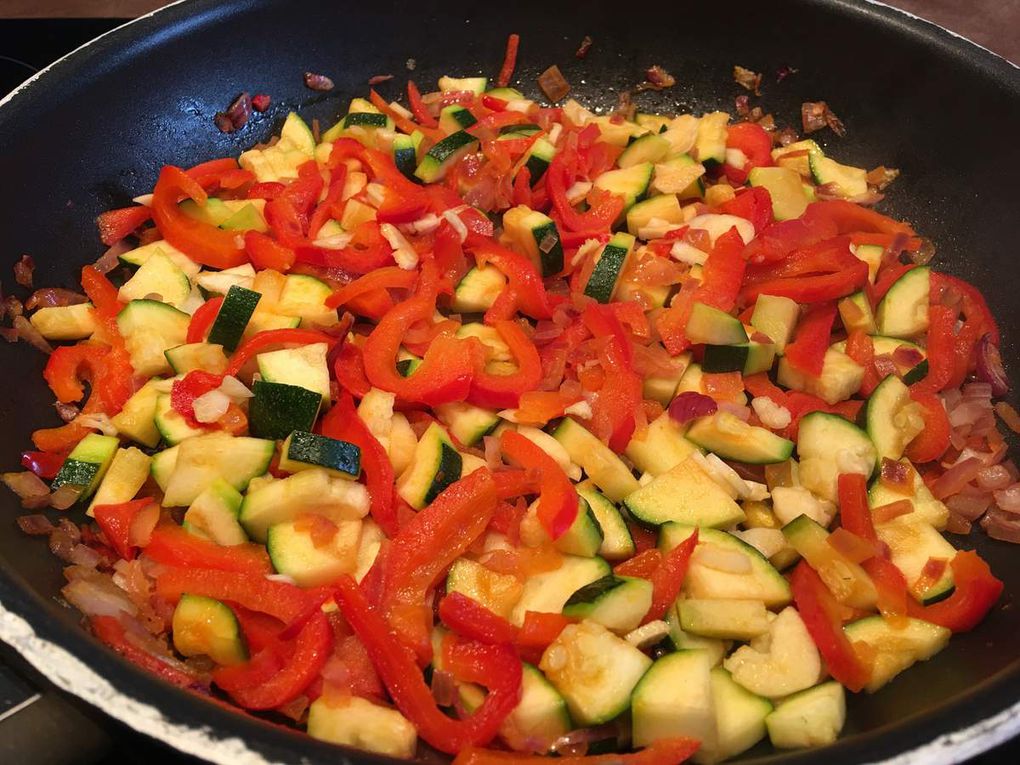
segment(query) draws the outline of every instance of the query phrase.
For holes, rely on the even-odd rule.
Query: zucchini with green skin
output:
[[[156,251],[142,264],[135,273],[119,290],[118,299],[122,302],[145,299],[148,295],[159,295],[159,301],[179,308],[188,297],[191,291],[191,284],[188,276],[177,264],[161,251]]]
[[[47,340],[65,341],[86,339],[94,333],[97,326],[94,314],[94,309],[91,303],[81,303],[76,305],[41,307],[30,316],[31,325]]]
[[[919,335],[927,330],[929,322],[928,316],[930,285],[930,268],[922,266],[906,272],[893,283],[877,307],[875,318],[878,333],[885,336],[909,338]]]
[[[838,682],[830,681],[792,695],[778,703],[775,709],[764,719],[772,745],[780,749],[794,749],[824,746],[835,741],[845,724],[846,714],[844,688]]]
[[[236,349],[261,298],[262,294],[233,284],[229,289],[219,310],[208,335],[208,342],[219,345],[231,353]]]
[[[355,569],[362,525],[360,520],[346,520],[334,522],[335,532],[325,541],[316,536],[312,526],[299,520],[291,520],[272,525],[268,529],[266,537],[266,549],[276,572],[291,577],[299,587],[314,587],[334,582],[340,575],[353,573]]]
[[[433,422],[420,438],[410,465],[399,478],[396,485],[396,492],[414,508],[421,509],[429,504],[445,489],[461,477],[463,462],[462,457],[442,427]]]
[[[685,331],[687,338],[693,343],[703,343],[713,345],[735,345],[748,342],[748,338],[745,330],[740,320],[726,312],[700,302],[693,302],[691,312]]]
[[[414,174],[418,179],[426,183],[433,183],[442,179],[451,167],[464,156],[477,148],[478,139],[463,131],[458,131],[443,139],[431,147],[419,164]]]
[[[497,413],[465,402],[452,402],[438,405],[434,408],[438,419],[449,428],[453,436],[462,444],[466,446],[474,446],[495,429],[501,421]]]
[[[182,526],[191,533],[208,538],[220,545],[231,546],[245,543],[249,540],[238,519],[243,498],[240,492],[229,483],[221,478],[217,478],[193,500],[184,517]]]
[[[622,197],[624,201],[624,210],[628,209],[647,195],[652,178],[654,167],[652,163],[644,161],[625,168],[607,171],[598,176],[594,182],[594,188]]]
[[[470,269],[456,286],[451,304],[451,309],[458,312],[477,313],[488,310],[506,287],[506,278],[500,270],[494,266],[476,267]]]
[[[546,278],[560,273],[564,269],[563,251],[558,230],[554,221],[546,215],[522,205],[506,210],[503,217],[504,235],[539,268],[541,274]]]
[[[890,681],[897,675],[918,661],[926,661],[946,646],[951,635],[950,631],[944,627],[913,618],[906,618],[906,624],[894,627],[880,616],[872,616],[850,623],[844,629],[850,641],[867,643],[876,653],[870,678],[865,688],[869,693],[873,693]]]
[[[457,592],[476,601],[489,610],[504,618],[509,618],[522,593],[522,583],[512,574],[502,574],[487,568],[478,562],[465,558],[459,558],[451,565],[446,580],[446,593]]]
[[[87,515],[92,516],[95,505],[116,504],[130,501],[136,496],[149,476],[152,458],[135,447],[118,448],[106,473],[98,487],[87,510]]]
[[[53,491],[65,485],[77,489],[79,501],[87,500],[96,491],[110,467],[118,450],[119,441],[116,437],[89,433],[71,450],[54,479],[50,487]]]
[[[564,446],[573,462],[581,466],[590,479],[605,495],[610,501],[617,502],[622,500],[640,487],[630,470],[610,449],[588,430],[570,417],[565,417],[552,435]]]
[[[693,757],[693,762],[711,764],[733,757],[749,749],[766,735],[767,731],[765,720],[774,708],[771,702],[748,691],[735,682],[727,671],[719,666],[711,669],[710,680],[717,735],[714,747],[703,745]]]
[[[357,480],[361,472],[361,449],[355,444],[304,431],[294,431],[287,438],[282,445],[279,465],[280,469],[290,472],[322,467],[335,477]]]
[[[171,371],[165,356],[165,350],[184,344],[191,319],[189,315],[167,304],[155,300],[141,299],[131,301],[118,313],[117,326],[124,338],[135,374],[142,377],[150,377]]]
[[[878,461],[878,456],[874,444],[864,431],[838,415],[821,412],[812,412],[801,418],[798,430],[797,450],[800,458],[799,471],[800,481],[803,486],[821,497],[833,502],[838,501],[837,482],[838,474],[858,471],[869,477],[874,471]]]
[[[208,656],[220,666],[229,666],[239,664],[249,659],[244,637],[236,617],[229,607],[215,599],[199,595],[183,594],[174,611],[172,621],[172,636],[175,649],[184,656]]]
[[[286,438],[295,430],[310,431],[315,423],[322,404],[322,393],[297,386],[257,379],[252,385],[254,395],[249,406],[249,420],[251,432],[257,437],[277,440]]]
[[[161,436],[155,422],[157,399],[161,395],[157,384],[161,381],[157,378],[148,381],[126,401],[120,412],[112,417],[111,421],[120,436],[128,438],[149,448],[154,448],[159,443]]]
[[[563,610],[565,616],[592,620],[617,633],[626,633],[638,627],[652,605],[652,583],[646,579],[613,575],[608,575],[582,587],[572,594],[565,603]]]
[[[697,418],[684,435],[688,441],[723,458],[751,464],[771,464],[783,462],[789,459],[793,453],[794,445],[792,441],[780,437],[768,430],[759,426],[750,425],[734,415],[724,411],[708,417]]]
[[[398,758],[412,758],[417,750],[417,729],[398,711],[357,696],[347,696],[336,699],[323,694],[309,705],[307,728],[308,734],[315,738],[332,743]]]
[[[781,354],[788,342],[792,339],[795,328],[800,316],[800,307],[796,302],[786,297],[769,295],[762,295],[757,298],[750,322],[753,328],[769,337],[776,346],[777,351]]]
[[[744,514],[739,505],[692,458],[688,458],[626,497],[624,505],[637,522],[650,526],[658,526],[668,522],[679,522],[694,525],[721,527],[731,526],[744,520]]]
[[[244,490],[252,479],[266,473],[275,451],[275,445],[272,441],[248,437],[236,437],[220,432],[188,438],[180,445],[166,486],[163,504],[168,507],[188,506],[204,491],[218,479],[223,479],[239,491]]]
[[[602,304],[611,302],[616,291],[618,284],[633,250],[635,243],[635,236],[621,232],[608,241],[597,255],[594,268],[585,287],[584,293]]]
[[[527,611],[534,611],[544,613],[560,613],[571,595],[583,586],[610,574],[611,570],[607,562],[597,557],[591,558],[565,555],[559,567],[555,569],[530,576],[525,582],[521,595],[511,612],[511,622],[517,626],[522,625]]]
[[[634,555],[636,551],[632,535],[621,513],[611,501],[595,488],[591,481],[585,481],[575,486],[579,496],[586,501],[603,534],[602,542],[598,550],[598,555],[608,560],[622,560]]]
[[[184,344],[168,349],[164,352],[166,359],[174,373],[178,375],[183,375],[195,370],[199,370],[216,374],[222,374],[226,369],[229,363],[224,351],[223,346],[206,342]]]
[[[634,689],[632,699],[632,735],[634,747],[645,747],[659,739],[685,736],[695,738],[705,747],[711,750],[717,746],[714,703],[711,687],[711,662],[706,653],[699,651],[682,651],[659,658],[641,679]]]

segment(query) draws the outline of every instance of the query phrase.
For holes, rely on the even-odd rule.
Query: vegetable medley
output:
[[[3,476],[28,506],[81,507],[85,524],[34,515],[20,521],[69,563],[64,597],[84,612],[97,638],[169,682],[293,721],[322,740],[413,758],[421,741],[466,763],[527,762],[552,752],[620,763],[715,762],[739,754],[767,736],[778,749],[832,743],[845,723],[845,692],[874,692],[981,621],[1003,588],[977,553],[956,549],[942,531],[965,533],[986,510],[993,519],[1018,509],[1010,492],[1018,477],[995,425],[991,397],[1006,393],[995,322],[978,290],[927,265],[931,247],[906,224],[868,209],[877,197],[865,170],[840,163],[812,139],[791,141],[726,113],[597,115],[572,100],[550,109],[483,78],[443,78],[434,94],[408,87],[410,110],[373,92],[321,135],[292,112],[274,142],[191,168],[164,167],[152,194],[99,218],[109,254],[81,272],[86,301],[53,299],[30,315],[31,326],[55,347],[43,372],[67,424],[35,431],[23,473]]]

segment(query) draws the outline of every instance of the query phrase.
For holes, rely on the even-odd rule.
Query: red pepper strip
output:
[[[224,299],[221,295],[205,301],[195,312],[189,324],[186,339],[188,344],[203,342],[216,318]]]
[[[977,317],[981,328],[979,334],[990,334],[992,343],[998,347],[1000,340],[1000,333],[995,319],[986,302],[984,297],[978,289],[964,280],[940,272],[932,273],[933,295],[938,294],[947,288],[951,288],[962,295],[963,312],[968,322]]]
[[[297,253],[291,248],[283,245],[267,235],[257,231],[247,231],[244,235],[245,250],[252,263],[257,270],[271,269],[283,272],[289,271],[295,263]]]
[[[196,181],[205,188],[215,184],[222,175],[231,171],[239,169],[237,160],[232,158],[220,158],[207,161],[192,167],[185,171],[188,176]]]
[[[787,297],[801,303],[815,303],[838,299],[858,291],[868,281],[868,265],[861,260],[852,266],[839,272],[830,274],[782,279],[777,279],[746,286],[741,293],[741,301],[745,304],[751,303],[763,294]]]
[[[663,559],[662,553],[656,548],[652,547],[644,550],[633,557],[619,564],[613,569],[617,575],[637,577],[651,580],[656,570],[661,566]]]
[[[391,157],[380,151],[368,148],[351,138],[340,138],[333,144],[328,163],[329,167],[334,168],[342,164],[345,159],[352,158],[359,160],[375,181],[379,182],[402,198],[423,198],[425,207],[428,203],[428,197],[420,186],[409,180],[397,169]]]
[[[774,215],[771,197],[767,189],[763,187],[755,187],[739,191],[735,197],[722,203],[719,207],[720,212],[744,218],[752,223],[756,232],[762,231],[774,221]],[[724,163],[724,169],[728,174],[731,169],[730,165]]]
[[[652,605],[642,620],[643,624],[663,618],[669,608],[676,600],[679,594],[688,569],[691,557],[698,542],[698,530],[696,529],[690,536],[664,556],[650,577],[653,587]]]
[[[211,569],[170,567],[156,577],[155,592],[173,604],[185,593],[201,595],[223,601],[229,601],[254,611],[267,614],[287,625],[306,612],[308,599],[304,591],[293,585],[243,573]]]
[[[345,343],[334,361],[333,368],[334,375],[337,381],[343,389],[355,397],[362,398],[371,390],[371,385],[365,375],[362,353],[359,347],[351,343]]]
[[[419,91],[413,80],[409,80],[407,86],[408,100],[410,108],[416,119],[423,127],[436,128],[438,124],[436,120],[429,112],[423,101]]]
[[[148,497],[122,503],[97,505],[92,508],[93,515],[110,545],[122,559],[129,561],[134,559],[135,551],[130,541],[131,526],[140,511],[152,504],[154,500]]]
[[[276,241],[284,247],[293,249],[302,246],[308,240],[305,234],[306,222],[291,199],[284,194],[274,199],[268,201],[264,209],[264,215],[267,223]]]
[[[124,626],[115,616],[91,616],[90,623],[93,631],[100,640],[132,663],[168,682],[183,688],[188,688],[202,684],[197,677],[171,666],[157,657],[136,646],[127,639]]]
[[[427,594],[437,583],[448,566],[472,544],[485,529],[497,507],[496,488],[490,470],[482,468],[450,485],[429,505],[415,515],[391,540],[389,553],[383,572],[381,607],[387,619],[402,641],[411,647],[425,663],[431,655],[430,634],[432,627],[432,609],[427,603]]]
[[[743,279],[746,263],[741,254],[745,245],[734,227],[717,239],[703,266],[702,281],[695,294],[695,301],[702,302],[724,311],[729,311],[734,307]]]
[[[272,573],[273,569],[264,546],[252,543],[230,546],[222,546],[194,535],[174,523],[162,523],[153,530],[150,541],[145,547],[145,554],[154,560],[165,565],[204,569],[211,569],[249,574],[255,576]]]
[[[395,126],[403,132],[410,134],[416,131],[421,132],[433,141],[439,140],[442,136],[441,132],[435,129],[436,121],[430,117],[428,121],[423,121],[415,114],[421,124],[417,124],[390,106],[391,105],[373,89],[370,89],[370,101],[384,114],[394,121]]]
[[[908,603],[909,615],[947,628],[955,632],[971,631],[981,621],[998,600],[1004,587],[1003,583],[992,574],[988,564],[973,551],[960,550],[950,563],[954,578],[954,589],[948,598],[928,606],[923,606],[910,599]]]
[[[556,154],[545,174],[546,183],[550,200],[559,219],[563,224],[563,228],[570,231],[601,231],[610,228],[623,209],[623,198],[607,193],[595,195],[589,210],[583,213],[577,212],[566,197],[567,188],[572,184],[572,175],[563,152]]]
[[[363,349],[364,366],[367,378],[375,387],[394,393],[402,402],[426,404],[430,406],[465,399],[470,391],[475,366],[470,344],[447,334],[440,335],[433,340],[420,365],[411,377],[403,377],[396,369],[396,358],[408,330],[418,321],[431,321],[434,313],[437,277],[434,267],[423,271],[419,294],[395,306],[375,327],[366,340]]]
[[[557,765],[679,765],[693,756],[700,746],[700,741],[692,738],[679,737],[657,739],[640,751],[626,754],[576,755],[557,756]],[[543,765],[549,761],[547,756],[481,749],[471,747],[461,751],[455,759],[452,765]]]
[[[551,613],[527,611],[517,636],[516,645],[524,657],[533,656],[540,657],[545,650],[560,634],[566,626],[577,621],[556,613]]]
[[[294,640],[294,651],[284,666],[267,678],[258,673],[247,683],[237,667],[229,674],[233,687],[227,690],[234,700],[242,707],[255,710],[269,710],[287,703],[298,697],[318,677],[332,653],[334,634],[324,613],[320,612],[313,615]],[[213,680],[219,684],[225,670],[213,672]]]
[[[546,291],[541,276],[530,259],[491,241],[476,243],[472,248],[480,264],[490,263],[497,267],[508,279],[508,288],[502,295],[511,295],[509,313],[490,316],[492,309],[485,316],[486,323],[491,323],[496,320],[512,318],[514,311],[519,310],[533,319],[551,319],[554,300]]]
[[[119,209],[110,210],[100,214],[96,220],[102,242],[108,246],[113,246],[132,233],[144,223],[151,219],[152,214],[149,207],[141,205]]]
[[[247,361],[270,346],[284,344],[306,345],[316,343],[325,342],[331,347],[337,343],[337,338],[316,330],[287,328],[283,329],[266,330],[256,334],[236,349],[223,376],[236,376]]]
[[[803,218],[774,223],[761,232],[745,248],[744,257],[751,264],[761,264],[778,262],[784,259],[791,253],[836,236],[838,232],[837,226],[832,220],[821,218]]]
[[[879,246],[885,249],[889,248],[897,239],[895,234],[890,234],[863,232],[855,232],[851,234],[851,240],[854,246],[869,245]],[[921,248],[922,242],[921,238],[916,236],[909,238],[902,243],[903,250],[907,252],[916,252]]]
[[[224,230],[186,215],[179,210],[178,203],[182,197],[190,197],[200,205],[205,205],[207,195],[200,185],[179,168],[166,165],[161,172],[153,193],[151,209],[157,226],[165,240],[200,264],[221,269],[235,267],[247,262],[246,253],[236,245],[236,233]]]
[[[94,313],[102,329],[102,339],[116,348],[123,348],[123,341],[117,322],[117,317],[123,306],[118,297],[118,290],[107,277],[90,264],[82,268],[81,277],[82,288],[94,307]]]
[[[79,379],[79,370],[83,367],[94,370],[110,351],[107,346],[95,343],[83,343],[77,345],[56,347],[49,358],[43,372],[44,378],[59,402],[68,403],[79,401],[84,395],[84,388]]]
[[[630,441],[636,426],[635,413],[642,400],[642,381],[633,368],[633,351],[630,340],[614,310],[591,302],[585,309],[582,316],[585,326],[597,337],[609,340],[597,352],[599,362],[606,374],[601,386],[595,393],[592,402],[593,415],[592,425],[595,432],[608,432],[608,444],[613,451],[622,452]]]
[[[904,453],[913,463],[920,464],[933,461],[941,457],[949,447],[951,427],[945,407],[939,397],[932,393],[925,393],[911,390],[911,399],[921,405],[925,423],[924,428],[915,438],[908,443]]]
[[[882,267],[874,285],[865,285],[866,292],[869,300],[872,306],[877,306],[895,282],[906,273],[916,267],[914,264],[904,264],[894,263],[887,266]]]
[[[723,166],[723,170],[727,178],[737,185],[742,185],[746,182],[750,170],[756,167],[769,166],[774,164],[771,157],[772,141],[768,133],[757,123],[743,122],[728,126],[727,131],[726,146],[741,151],[747,159],[743,168],[737,168],[727,162]],[[770,217],[767,222],[771,222],[771,201],[769,197],[769,207]]]
[[[213,673],[213,682],[232,697],[235,692],[243,693],[245,689],[256,687],[271,680],[284,668],[290,645],[283,645],[277,638],[251,656],[249,660],[243,663],[219,668]]]
[[[868,541],[877,542],[878,538],[875,531],[868,502],[867,479],[861,474],[841,474],[838,478],[838,489],[840,524],[846,530]]]
[[[391,266],[373,271],[350,282],[337,290],[327,299],[325,304],[329,308],[337,308],[364,294],[379,289],[410,289],[414,284],[417,278],[416,272],[405,270],[395,266]]]
[[[515,431],[506,430],[503,434],[500,441],[502,451],[514,462],[526,469],[538,469],[541,473],[541,485],[537,516],[546,532],[555,540],[564,534],[574,522],[578,511],[578,500],[577,493],[572,483],[557,462],[531,441]]]
[[[954,372],[955,360],[955,340],[954,329],[956,321],[956,311],[946,306],[932,305],[929,309],[929,323],[926,352],[929,368],[926,376],[911,386],[912,393],[935,393],[948,387]]]
[[[878,373],[873,364],[874,356],[874,346],[871,337],[861,330],[855,330],[850,332],[847,339],[845,352],[851,359],[864,368],[864,375],[860,389],[861,395],[868,396],[872,392],[879,382]]]
[[[329,186],[325,197],[317,206],[309,221],[308,237],[314,240],[325,223],[332,219],[341,219],[346,204],[342,198],[346,180],[347,170],[347,165],[340,165],[331,171]]]
[[[26,451],[21,454],[20,464],[26,469],[31,471],[41,478],[49,480],[55,478],[67,457],[67,452]]]
[[[86,435],[93,430],[73,421],[62,426],[51,428],[36,429],[32,434],[33,445],[44,452],[69,451]],[[83,409],[85,413],[99,411],[98,405],[90,408],[91,398]]]
[[[759,265],[748,265],[746,282],[751,283],[812,274],[836,272],[853,266],[860,261],[850,252],[850,237],[838,236],[797,249],[781,260]]]
[[[827,220],[835,224],[840,234],[851,234],[859,232],[869,232],[893,234],[902,233],[911,236],[915,235],[914,230],[905,223],[894,220],[875,211],[844,200],[816,201],[809,204],[803,218]]]
[[[507,100],[495,97],[487,94],[482,94],[481,101],[482,105],[487,108],[497,112],[501,112],[505,111],[508,104]]]
[[[493,324],[500,336],[506,344],[518,367],[517,371],[510,374],[494,374],[486,372],[483,364],[476,368],[467,401],[478,406],[492,408],[505,408],[516,407],[522,394],[537,387],[542,378],[541,359],[534,344],[518,323],[511,321],[498,321]]]
[[[504,60],[496,81],[498,87],[507,87],[512,77],[515,68],[520,38],[518,34],[509,34],[507,41],[506,50]]]
[[[379,442],[358,415],[350,394],[345,391],[322,420],[320,427],[322,435],[355,444],[361,451],[361,464],[365,477],[365,482],[371,498],[370,510],[372,517],[388,537],[393,537],[398,531],[396,508],[393,501],[394,471],[386,450]]]
[[[518,630],[507,621],[472,599],[458,592],[454,592],[444,597],[439,606],[439,616],[445,625],[460,637],[488,644],[514,644],[518,635]]]
[[[824,357],[829,345],[832,328],[838,308],[834,302],[812,305],[797,324],[795,340],[786,347],[785,356],[792,366],[804,373],[816,377],[822,373]]]
[[[765,397],[769,398],[778,405],[782,406],[786,406],[787,400],[787,393],[774,384],[768,377],[767,373],[762,372],[744,377],[743,381],[746,389],[754,398],[759,397]]]
[[[513,469],[497,471],[493,475],[496,485],[497,496],[501,501],[538,493],[540,486],[537,474],[533,471]]]
[[[182,416],[191,427],[200,428],[205,426],[195,419],[194,404],[195,399],[217,388],[222,384],[223,376],[195,369],[189,372],[183,378],[174,380],[171,390],[171,407]]]
[[[799,612],[832,677],[853,692],[859,692],[868,682],[870,671],[857,654],[842,628],[841,607],[815,571],[806,562],[801,561],[794,570],[791,577],[791,589]]]
[[[361,641],[399,710],[413,723],[423,739],[437,749],[452,754],[472,745],[484,744],[492,739],[505,718],[519,701],[522,665],[513,650],[500,646],[480,647],[477,657],[484,671],[482,679],[490,690],[482,704],[470,718],[459,720],[448,717],[438,706],[418,667],[403,645],[391,631],[385,619],[371,607],[354,581],[347,575],[337,581],[336,600],[344,617]]]

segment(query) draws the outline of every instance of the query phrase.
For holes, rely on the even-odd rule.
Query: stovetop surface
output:
[[[115,765],[144,762],[148,765],[198,765],[199,761],[176,752],[166,746],[138,734],[58,691],[10,650],[0,643],[0,762],[22,765]],[[61,19],[0,19],[0,96],[4,95],[43,67],[89,40],[123,23],[124,19]],[[971,765],[996,765],[1020,762],[1020,742],[1012,742],[973,760]]]

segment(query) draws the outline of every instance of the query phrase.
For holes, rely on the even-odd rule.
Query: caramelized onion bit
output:
[[[371,87],[393,79],[395,75],[389,74],[383,75],[376,75],[369,78],[368,83]]]
[[[570,86],[557,65],[552,65],[538,76],[538,85],[548,100],[554,103],[563,99],[570,91]]]
[[[252,104],[250,95],[246,92],[241,92],[224,112],[217,113],[214,117],[214,121],[217,127],[221,132],[228,133],[241,129],[247,124],[252,112]]]
[[[333,81],[328,77],[321,74],[310,72],[305,72],[303,77],[305,86],[310,89],[316,91],[323,92],[331,90],[335,87]]]
[[[88,302],[88,297],[67,289],[57,288],[41,288],[34,292],[25,303],[25,308],[29,310],[46,307],[61,307],[80,304]]]
[[[672,87],[676,84],[675,78],[661,66],[657,65],[653,65],[646,70],[645,75],[645,82],[641,83],[636,89],[637,91],[650,90],[661,90]]]
[[[1015,433],[1020,433],[1020,415],[1010,404],[1001,401],[994,404],[994,409],[1007,427]]]
[[[829,107],[825,101],[817,102],[803,102],[801,108],[802,126],[806,135],[828,127],[835,133],[841,137],[845,136],[846,132],[845,127],[842,122]]]
[[[994,508],[981,519],[981,526],[989,536],[995,539],[1020,545],[1020,516],[1009,514]]]
[[[48,503],[50,491],[47,485],[36,475],[28,470],[20,472],[9,472],[0,474],[0,480],[19,497],[24,508],[38,508],[45,507]]]
[[[736,64],[733,68],[733,79],[739,85],[757,96],[761,96],[760,89],[763,75]]]
[[[900,170],[893,168],[888,168],[883,165],[880,165],[867,173],[866,180],[869,186],[875,187],[878,191],[882,191],[887,187],[900,175]]]
[[[975,479],[984,466],[983,461],[976,457],[969,457],[952,466],[941,476],[935,482],[931,488],[933,494],[936,498],[941,500],[958,493],[966,484]]]
[[[985,334],[981,339],[978,346],[976,371],[979,378],[992,386],[992,396],[1004,396],[1009,390],[1009,382],[1004,369],[998,347],[993,343],[990,334]]]
[[[776,82],[780,83],[785,79],[790,76],[797,73],[799,70],[788,65],[783,65],[776,70]]]
[[[879,523],[885,523],[903,515],[912,513],[914,509],[913,504],[910,500],[904,499],[883,505],[873,509],[872,514],[874,522]]]
[[[593,44],[593,40],[589,35],[585,35],[575,53],[575,57],[578,59],[584,59],[588,54]]]
[[[266,94],[258,94],[253,96],[251,100],[253,110],[260,113],[264,112],[269,108],[271,101],[271,97]]]
[[[28,288],[32,288],[33,284],[33,274],[35,267],[33,258],[29,255],[23,254],[17,263],[15,263],[13,268],[16,282],[23,287]]]
[[[854,563],[860,563],[876,555],[878,551],[872,542],[842,528],[836,528],[827,538],[828,545],[843,557]]]
[[[56,528],[46,516],[41,514],[20,515],[16,520],[19,527],[23,533],[33,536],[46,536],[53,532]]]
[[[884,456],[881,461],[880,476],[880,481],[882,485],[900,494],[912,495],[914,491],[914,474],[907,465]]]

